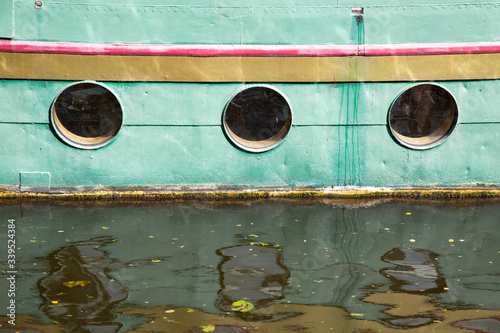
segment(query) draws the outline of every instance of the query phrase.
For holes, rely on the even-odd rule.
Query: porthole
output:
[[[54,129],[61,139],[71,146],[83,149],[96,149],[105,146],[114,139],[121,127],[123,115],[121,106],[116,96],[108,89],[103,85],[93,82],[82,82],[70,86],[63,90],[54,101],[51,111],[51,122]]]
[[[292,121],[291,109],[288,102],[282,94],[272,88],[265,86],[254,86],[246,89],[236,94],[228,103],[223,115],[223,126],[226,134],[236,146],[246,151],[253,152],[263,152],[272,149],[282,142],[290,129]]]
[[[458,113],[456,102],[451,93],[438,85],[430,84],[419,84],[405,91],[398,96],[391,106],[389,113],[389,125],[391,132],[395,139],[405,146],[414,149],[428,149],[437,146],[447,138],[453,130],[456,124]]]

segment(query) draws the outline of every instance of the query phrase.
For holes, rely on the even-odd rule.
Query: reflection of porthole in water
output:
[[[400,94],[391,106],[389,113],[389,123],[390,129],[395,139],[405,146],[414,149],[428,149],[436,146],[445,140],[451,133],[456,125],[458,113],[457,105],[452,95],[446,90],[439,86],[431,84],[420,84],[409,89]]]
[[[109,90],[105,87],[99,84],[90,82],[83,82],[72,85],[61,92],[54,102],[51,111],[51,122],[53,127],[61,139],[71,146],[83,149],[95,149],[106,145],[114,139],[121,127],[122,123],[122,109],[116,96]]]
[[[277,91],[268,87],[260,86],[256,86],[244,90],[235,95],[228,103],[224,112],[223,119],[224,129],[227,135],[235,145],[244,150],[252,152],[261,152],[269,150],[281,143],[287,134],[291,126],[292,117],[290,106],[284,97]]]

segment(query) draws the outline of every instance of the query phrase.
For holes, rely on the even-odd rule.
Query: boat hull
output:
[[[404,190],[410,191],[477,189],[477,193],[487,190],[492,194],[500,184],[497,162],[500,158],[500,142],[497,138],[499,120],[495,107],[500,86],[500,45],[493,37],[497,20],[486,20],[500,12],[500,3],[484,3],[465,6],[454,1],[407,4],[368,4],[361,10],[346,2],[333,6],[320,2],[307,6],[280,6],[276,3],[230,6],[210,4],[158,4],[151,0],[118,5],[96,0],[71,5],[44,3],[38,8],[18,0],[4,3],[12,20],[12,30],[0,27],[0,34],[8,39],[0,41],[0,97],[3,102],[0,125],[4,143],[1,148],[0,175],[3,192],[73,193],[103,190],[160,192],[177,191],[286,191],[359,193]],[[248,138],[242,140],[229,128],[226,113],[235,96],[251,89],[275,92],[286,102],[289,117],[279,139],[267,138],[273,143],[253,145]],[[96,145],[84,135],[61,129],[57,108],[66,92],[78,85],[90,85],[109,92],[119,106],[120,118],[113,132],[97,135],[105,138]],[[407,92],[417,92],[427,87],[448,95],[453,103],[451,114],[434,133],[400,132],[391,118],[393,110]],[[426,22],[439,17],[438,34],[424,29]],[[253,26],[260,21],[269,22],[265,32]],[[469,34],[451,28],[460,26],[477,32]],[[133,25],[145,22],[152,24],[142,30]],[[484,30],[480,37],[475,28]]]

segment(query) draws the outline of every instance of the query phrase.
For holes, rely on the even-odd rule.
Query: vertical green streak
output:
[[[344,150],[344,178],[343,176],[344,181],[343,185],[347,185],[351,184],[350,173],[348,172],[351,161],[350,150],[351,145],[350,140],[349,132],[350,130],[349,126],[346,126],[344,132],[344,143],[345,141]],[[347,124],[349,124],[350,112],[350,90],[351,86],[348,83],[347,90],[347,95],[346,114],[346,118],[345,120]],[[353,69],[351,65],[351,76]]]
[[[361,84],[356,82],[347,84],[346,97],[347,102],[345,105],[345,116],[342,120],[347,125],[343,128],[344,132],[344,148],[338,150],[343,152],[343,161],[339,161],[339,165],[344,165],[342,172],[339,172],[339,178],[344,180],[342,185],[359,185],[360,181],[360,150],[358,134],[359,130],[357,126],[358,122],[358,108],[359,96]],[[350,35],[351,43],[359,45],[360,49],[364,43],[364,25],[362,17],[355,16],[351,16],[351,31]],[[357,62],[355,58],[350,63],[350,78],[356,81],[358,74]],[[352,96],[352,108],[351,105],[351,94]]]
[[[342,184],[342,180],[345,180],[345,179],[344,174],[340,171],[342,171],[342,164],[345,163],[345,157],[344,155],[344,160],[341,159],[341,152],[345,150],[345,143],[341,138],[341,131],[346,129],[344,127],[340,126],[337,127],[338,135],[337,139],[338,143],[338,147],[337,166],[337,184],[340,185],[344,185],[345,181]],[[340,110],[338,118],[338,124],[342,124],[343,121],[342,116],[342,111],[344,107],[344,90],[345,85],[342,85],[342,91],[340,105]],[[348,111],[348,101],[346,107]],[[344,147],[341,146],[344,145]]]

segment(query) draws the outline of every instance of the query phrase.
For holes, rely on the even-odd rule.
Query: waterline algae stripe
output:
[[[412,188],[408,189],[398,188],[366,188],[348,187],[344,189],[289,190],[277,189],[249,191],[225,190],[216,191],[202,190],[193,190],[171,191],[167,190],[145,191],[110,190],[79,192],[49,192],[45,193],[37,192],[0,192],[0,201],[18,200],[53,201],[100,201],[104,202],[111,201],[127,202],[144,201],[204,200],[214,201],[237,200],[278,199],[355,199],[371,199],[384,198],[391,199],[418,198],[430,200],[440,198],[500,198],[500,188],[482,188],[474,189],[470,188],[458,189],[424,189]]]

